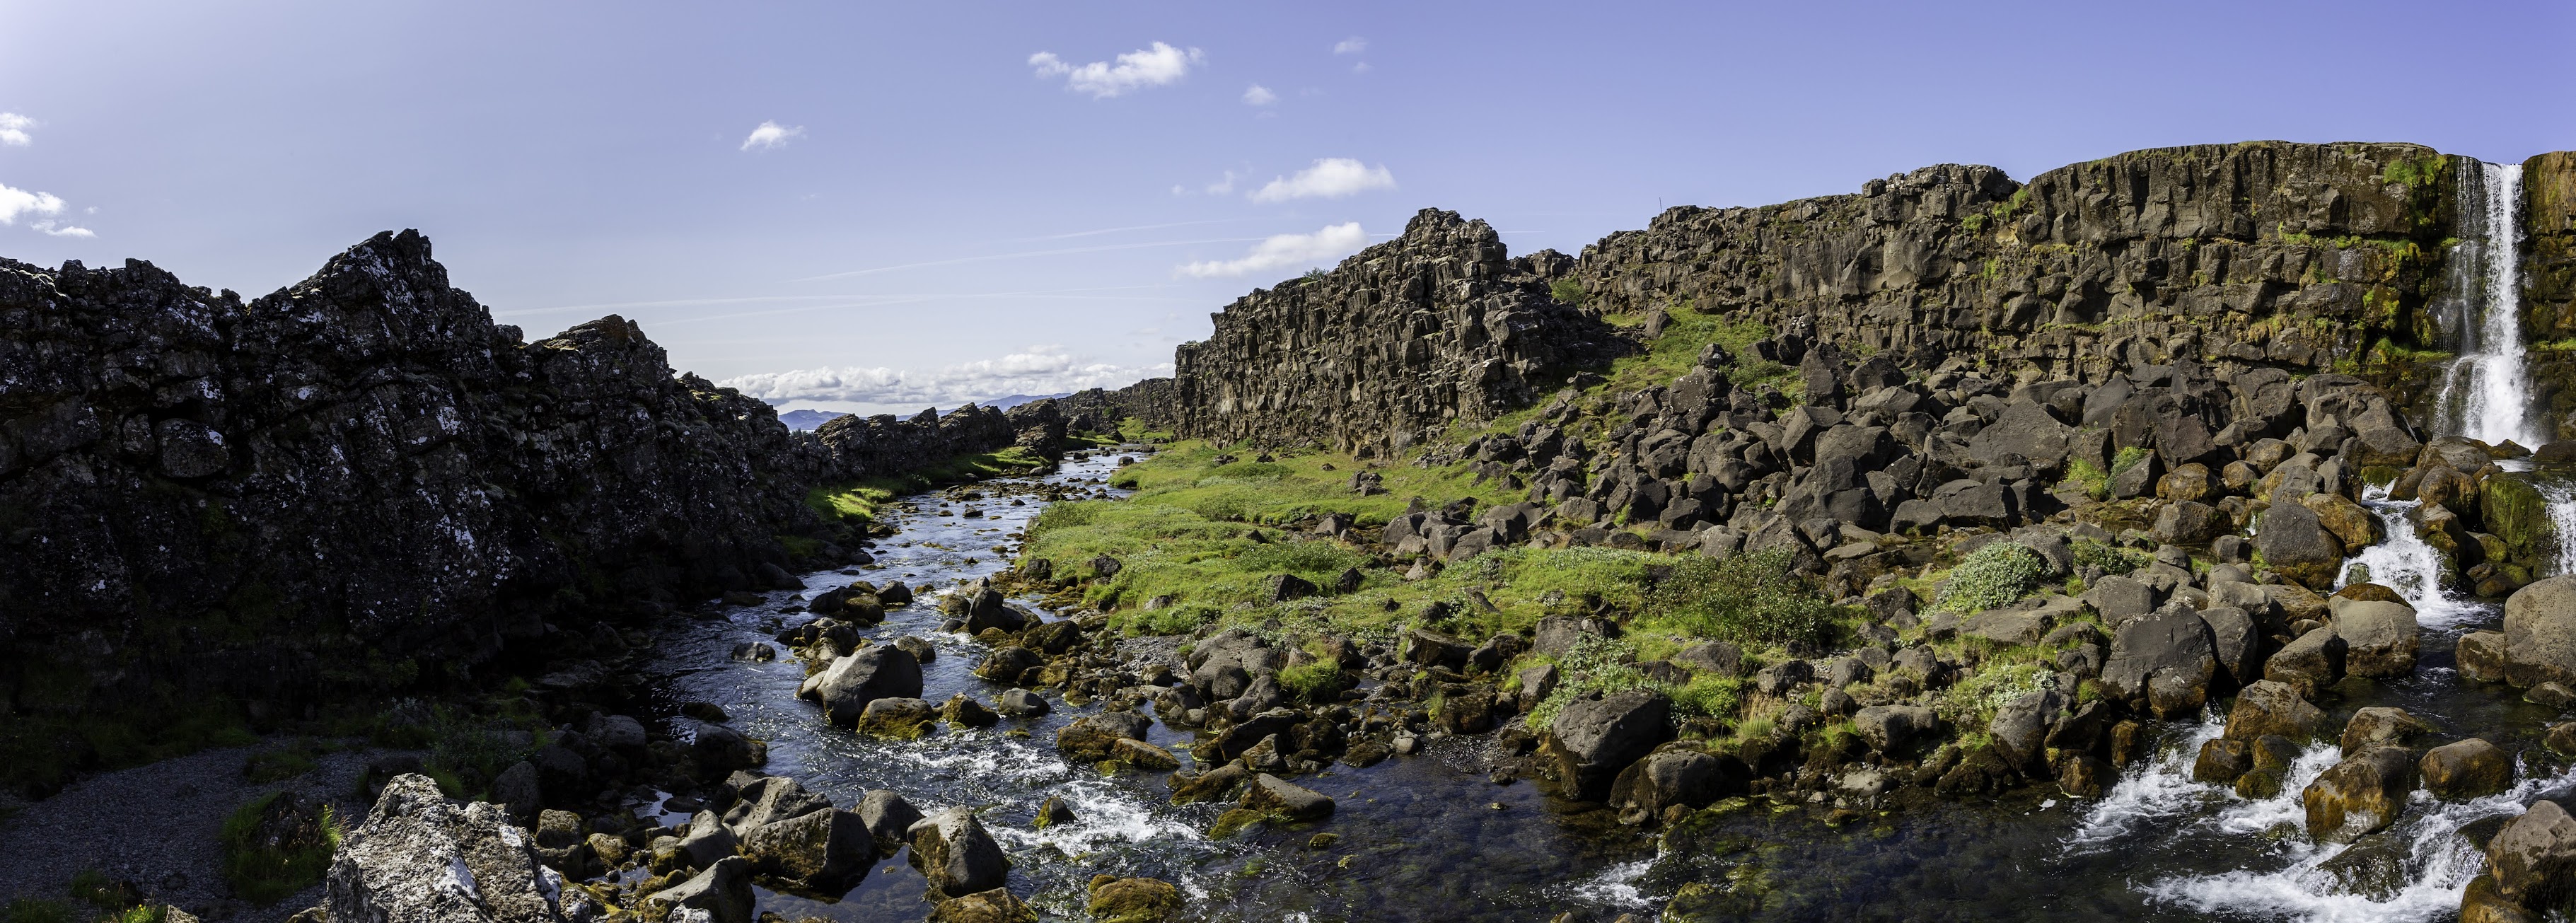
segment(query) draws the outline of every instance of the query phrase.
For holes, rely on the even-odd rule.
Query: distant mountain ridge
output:
[[[816,409],[800,409],[779,413],[779,420],[793,431],[813,431],[829,420],[846,415],[842,412]],[[1015,394],[987,401],[975,402],[980,406],[996,410],[1007,410],[1042,399],[1060,399],[1072,396],[1071,392],[1037,395]]]

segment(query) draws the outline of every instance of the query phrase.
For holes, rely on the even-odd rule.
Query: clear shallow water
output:
[[[1151,875],[1181,886],[1196,918],[1218,920],[1532,920],[1575,909],[1605,920],[1624,911],[1650,915],[1690,885],[1738,886],[1737,914],[1750,919],[1965,920],[2117,919],[2291,921],[2448,919],[2477,861],[2459,827],[2576,786],[2561,763],[2525,766],[2516,791],[2466,805],[2415,804],[2394,831],[2405,844],[2404,887],[2393,894],[2343,894],[2321,867],[2350,847],[2306,844],[2297,792],[2335,760],[2330,744],[2310,748],[2279,798],[2250,801],[2188,778],[2199,745],[2219,733],[2217,718],[2156,726],[2156,756],[2129,767],[2104,799],[2077,800],[2040,785],[1998,798],[1949,803],[1906,788],[1904,809],[1834,829],[1822,823],[1828,807],[1753,802],[1667,849],[1597,810],[1548,797],[1531,783],[1490,784],[1478,739],[1444,741],[1424,755],[1298,780],[1339,800],[1333,819],[1288,830],[1259,827],[1224,842],[1205,837],[1224,805],[1172,806],[1161,773],[1105,776],[1056,756],[1053,734],[1082,712],[1048,692],[1056,712],[983,731],[943,731],[919,742],[866,739],[825,725],[815,707],[792,698],[804,672],[796,662],[746,663],[729,659],[735,644],[768,641],[793,593],[772,594],[768,605],[730,610],[726,621],[689,623],[665,636],[653,679],[663,697],[719,703],[742,731],[771,742],[769,773],[793,776],[847,806],[871,788],[893,788],[923,809],[973,805],[1014,861],[1010,888],[1053,920],[1083,920],[1084,888],[1092,874]],[[925,671],[925,698],[936,703],[959,691],[990,703],[1001,690],[968,674],[983,646],[963,636],[938,633],[937,590],[1005,567],[997,552],[1044,504],[1022,493],[973,502],[984,518],[944,517],[936,494],[888,517],[903,532],[874,548],[880,565],[856,575],[808,573],[806,596],[855,579],[934,584],[916,605],[891,611],[874,636],[920,635],[940,649]],[[2448,729],[2487,731],[2497,744],[2547,759],[2537,740],[2551,712],[2457,681],[2450,655],[2458,634],[2497,623],[2493,605],[2459,599],[2453,615],[2426,614],[2425,647],[2416,676],[2389,682],[2351,681],[2326,707],[2335,728],[2362,705],[2400,705]],[[900,857],[881,861],[861,886],[833,904],[763,892],[763,909],[842,921],[921,919],[924,880]],[[1100,490],[1115,456],[1071,462],[1057,475],[984,484],[986,494],[1044,484]],[[1064,797],[1079,820],[1039,832],[1029,823],[1046,796]],[[1186,759],[1187,735],[1157,724],[1152,737]],[[1317,831],[1341,836],[1330,848],[1307,848]]]

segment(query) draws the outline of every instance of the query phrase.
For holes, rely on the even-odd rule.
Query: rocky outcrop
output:
[[[482,803],[460,806],[445,799],[429,777],[408,773],[392,780],[364,822],[346,835],[327,876],[329,920],[380,923],[450,923],[454,921],[489,921],[493,923],[549,923],[590,916],[567,906],[580,892],[567,891],[563,877],[539,863],[533,840],[496,805]]]
[[[1210,338],[1177,349],[1173,419],[1183,436],[1277,444],[1316,442],[1343,448],[1408,446],[1430,428],[1488,420],[1559,387],[1572,369],[1601,362],[1623,350],[1609,325],[1548,295],[1546,279],[1572,261],[1551,253],[1511,260],[1493,228],[1450,212],[1426,209],[1412,218],[1402,236],[1346,259],[1335,271],[1252,292],[1216,315]]]
[[[313,277],[255,301],[187,285],[152,264],[48,269],[0,259],[0,548],[12,565],[0,573],[0,700],[38,716],[226,697],[291,710],[347,689],[375,690],[458,674],[521,638],[577,655],[597,618],[618,618],[783,581],[789,557],[776,536],[812,533],[792,443],[768,406],[674,370],[634,323],[612,316],[530,343],[450,282],[419,233],[381,234],[334,257]]]

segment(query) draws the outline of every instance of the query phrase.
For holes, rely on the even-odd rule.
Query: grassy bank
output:
[[[901,475],[880,476],[809,488],[804,503],[829,522],[862,527],[876,522],[878,508],[895,497],[957,483],[1025,473],[1047,467],[1046,459],[1023,447],[1013,446],[995,451],[954,456],[927,467]],[[1081,445],[1098,446],[1115,444],[1116,440],[1094,435],[1070,437]]]

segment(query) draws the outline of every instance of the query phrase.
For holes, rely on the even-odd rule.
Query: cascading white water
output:
[[[2449,571],[2439,551],[2422,540],[2409,517],[2420,501],[2388,501],[2388,486],[2365,487],[2361,503],[2380,519],[2387,539],[2361,550],[2347,561],[2341,582],[2348,583],[2355,577],[2352,564],[2365,567],[2370,581],[2394,589],[2415,609],[2420,623],[2427,628],[2444,628],[2482,615],[2486,610],[2472,600],[2457,595],[2442,579]],[[2571,514],[2576,514],[2576,504],[2571,504]]]
[[[2521,166],[2463,162],[2459,203],[2462,229],[2475,232],[2464,236],[2451,255],[2445,323],[2459,332],[2460,355],[2446,368],[2437,403],[2441,431],[2496,445],[2509,440],[2530,448],[2542,441],[2530,421],[2525,347],[2520,329],[2517,208],[2520,198]]]
[[[2576,485],[2565,483],[2543,484],[2540,489],[2548,503],[2546,510],[2550,523],[2558,541],[2556,574],[2563,575],[2576,573]]]

